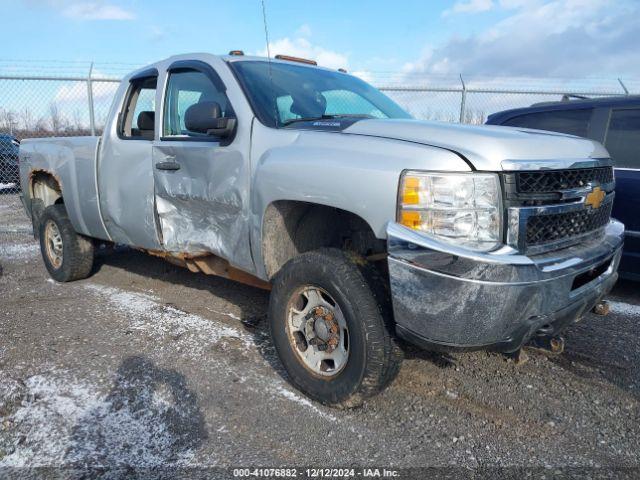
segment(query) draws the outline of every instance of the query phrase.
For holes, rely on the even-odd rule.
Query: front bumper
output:
[[[577,320],[597,303],[612,288],[618,277],[617,270],[623,245],[624,225],[612,219],[602,234],[574,246],[553,252],[532,256],[521,255],[509,247],[490,253],[480,253],[442,243],[395,223],[390,223],[387,229],[389,257],[388,261],[395,322],[398,335],[425,348],[495,348],[507,352],[516,350],[536,334],[554,335]]]

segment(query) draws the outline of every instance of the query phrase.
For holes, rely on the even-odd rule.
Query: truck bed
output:
[[[20,179],[23,192],[28,192],[30,187],[30,181],[33,175],[39,172],[48,172],[57,178],[63,189],[64,201],[70,219],[77,232],[96,238],[108,239],[108,235],[104,227],[100,213],[96,173],[98,148],[102,138],[98,136],[83,136],[79,137],[56,137],[22,140],[20,147]],[[31,208],[27,194],[25,198],[25,207],[29,213]]]

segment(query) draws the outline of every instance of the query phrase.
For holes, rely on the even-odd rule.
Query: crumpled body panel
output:
[[[228,260],[238,267],[252,271],[253,265],[249,245],[249,217],[245,200],[248,196],[248,179],[247,164],[244,160],[241,152],[230,147],[220,148],[208,142],[197,142],[177,141],[170,144],[153,147],[154,164],[169,159],[179,164],[180,170],[170,171],[155,169],[155,201],[163,248],[170,252],[195,254],[212,253]]]

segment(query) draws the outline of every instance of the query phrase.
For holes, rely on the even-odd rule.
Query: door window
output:
[[[612,111],[608,132],[606,138],[605,145],[611,156],[616,167],[640,169],[640,109],[623,109]]]
[[[576,109],[574,110],[559,110],[534,113],[518,116],[508,120],[502,125],[551,131],[584,137],[588,134],[592,112],[592,109]]]
[[[233,113],[225,92],[217,87],[205,73],[195,70],[182,70],[171,72],[168,81],[165,105],[163,132],[163,136],[211,137],[206,134],[188,130],[185,124],[185,113],[192,105],[203,102],[216,102],[220,105],[222,117],[232,117]]]
[[[155,115],[155,95],[156,91],[157,77],[150,77],[148,78],[136,80],[132,82],[127,97],[127,101],[123,112],[120,133],[121,137],[129,139],[150,140],[154,139]]]

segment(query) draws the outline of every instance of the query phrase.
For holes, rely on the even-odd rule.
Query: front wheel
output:
[[[385,307],[387,301],[382,278],[361,259],[338,249],[322,249],[302,254],[285,264],[274,281],[269,308],[269,319],[271,334],[276,350],[294,386],[310,397],[322,403],[336,407],[354,407],[383,389],[394,377],[400,365],[401,353],[393,338],[390,313]]]
[[[44,263],[51,277],[58,282],[67,282],[88,277],[92,269],[94,257],[94,247],[91,240],[76,233],[69,219],[63,203],[45,208],[38,222],[40,247]]]

